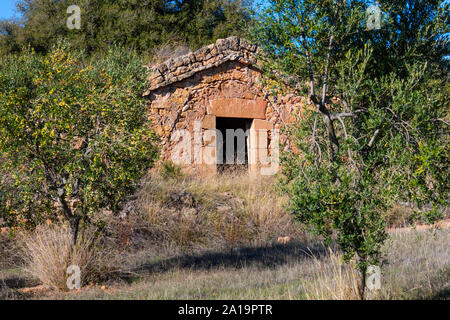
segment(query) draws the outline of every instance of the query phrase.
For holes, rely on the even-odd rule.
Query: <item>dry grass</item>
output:
[[[51,288],[64,291],[68,290],[66,282],[68,277],[67,272],[67,268],[71,265],[75,265],[79,267],[81,271],[81,283],[85,284],[93,279],[98,273],[99,261],[107,257],[101,257],[106,253],[99,250],[99,239],[92,230],[84,230],[80,233],[75,245],[72,245],[72,235],[68,227],[56,225],[43,225],[36,228],[33,232],[23,233],[20,240],[23,248],[23,255],[26,266],[26,271],[36,278],[40,280],[42,284]]]
[[[384,247],[385,255],[385,261],[382,267],[382,287],[377,296],[381,299],[406,299],[410,298],[433,299],[450,299],[450,229],[430,229],[424,230],[394,231]]]
[[[387,226],[390,228],[394,228],[405,227],[409,226],[414,223],[413,214],[413,210],[410,208],[406,206],[402,205],[395,205],[386,212],[386,218]]]
[[[129,205],[130,212],[127,218],[121,220],[105,213],[98,217],[106,222],[109,239],[115,246],[81,246],[78,258],[67,253],[69,235],[64,229],[39,229],[28,238],[28,264],[34,267],[34,275],[47,284],[49,275],[56,278],[54,287],[65,286],[66,275],[62,272],[76,260],[83,265],[94,265],[93,270],[106,261],[126,277],[111,279],[98,285],[88,286],[78,292],[61,292],[39,293],[31,298],[80,299],[357,299],[356,273],[351,265],[343,264],[340,252],[323,246],[319,239],[300,233],[283,207],[284,199],[275,192],[272,178],[226,175],[204,178],[174,174],[170,180],[153,171],[146,179],[141,190]],[[368,292],[367,299],[450,299],[450,230],[410,230],[393,232],[384,249],[384,261],[381,268],[382,289]],[[6,289],[0,281],[0,295],[6,298],[29,298],[29,296],[14,296],[17,291]],[[277,237],[292,237],[291,242],[282,245],[277,244]],[[96,242],[86,237],[86,244]],[[5,277],[14,278],[15,271]]]
[[[18,252],[17,243],[12,235],[9,230],[8,231],[0,232],[0,270],[10,268],[21,264],[22,260]],[[8,229],[2,228],[2,231]]]
[[[100,286],[87,288],[81,291],[67,294],[56,293],[42,296],[40,298],[71,299],[285,299],[356,299],[356,284],[351,266],[343,264],[339,253],[313,244],[292,243],[286,246],[273,246],[265,248],[250,248],[242,249],[232,254],[226,252],[208,253],[170,257],[154,257],[140,268],[136,270],[135,279],[129,283],[121,282],[110,283],[103,290]],[[386,245],[386,261],[382,267],[382,285],[381,290],[367,292],[367,299],[446,299],[450,298],[448,241],[450,236],[450,231],[446,230],[434,235],[426,231],[411,232],[407,235],[393,235],[391,243]],[[420,248],[424,253],[415,254],[415,248]],[[398,251],[392,251],[390,246]]]
[[[298,230],[293,224],[290,217],[283,208],[284,199],[276,194],[272,178],[225,175],[221,175],[204,179],[192,176],[182,176],[175,179],[162,178],[158,173],[152,173],[147,179],[132,206],[134,210],[128,217],[128,222],[132,244],[148,247],[152,241],[155,246],[166,248],[176,248],[182,251],[195,251],[207,249],[232,249],[242,245],[266,245],[271,243],[281,236],[300,237]]]
[[[176,58],[183,55],[187,54],[192,51],[187,44],[175,41],[171,41],[157,48],[149,55],[144,55],[144,61],[149,61],[148,66],[152,67],[165,61],[169,59]]]
[[[311,300],[354,300],[359,299],[358,288],[358,277],[356,271],[351,264],[344,264],[342,254],[336,252],[331,249],[330,248],[328,254],[324,260],[313,256],[313,261],[316,271],[313,276],[313,280],[307,284],[305,289],[306,299]]]
[[[428,224],[424,216],[418,213],[418,208],[408,206],[404,204],[396,204],[386,212],[386,220],[388,228],[402,228],[409,227],[417,225],[424,225]],[[443,207],[442,210],[442,219],[450,219],[450,212],[449,208]]]

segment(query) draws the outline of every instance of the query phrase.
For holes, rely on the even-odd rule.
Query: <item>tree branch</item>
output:
[[[358,113],[368,112],[368,110],[364,109],[359,109],[352,112],[351,112],[333,113],[330,118],[332,119],[330,120],[338,120],[339,118],[352,117],[356,117]]]
[[[370,149],[373,145],[375,141],[375,140],[379,134],[380,133],[380,129],[376,129],[374,133],[374,134],[370,140],[368,144],[368,146]]]
[[[431,119],[431,121],[436,122],[436,121],[440,121],[447,125],[448,126],[450,126],[450,124],[443,119],[439,118],[434,118],[436,119]]]
[[[334,32],[333,28],[329,39],[329,44],[328,49],[326,63],[323,78],[322,96],[322,100],[321,103],[324,104],[325,104],[326,95],[327,91],[328,71],[329,66],[331,57],[331,53],[333,48]]]

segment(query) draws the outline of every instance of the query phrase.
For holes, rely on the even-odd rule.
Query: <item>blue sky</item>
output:
[[[18,15],[15,10],[15,3],[18,1],[16,0],[0,0],[0,19],[4,19],[13,18],[14,16],[18,16]]]

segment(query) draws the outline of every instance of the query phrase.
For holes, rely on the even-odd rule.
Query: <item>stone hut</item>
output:
[[[280,140],[276,136],[283,125],[292,121],[301,114],[302,107],[306,102],[305,98],[291,94],[280,96],[274,93],[265,83],[263,73],[257,61],[257,46],[237,37],[231,37],[226,39],[218,39],[216,43],[179,57],[168,60],[150,69],[149,88],[144,94],[149,100],[149,117],[154,130],[160,138],[163,159],[181,163],[185,167],[207,173],[213,173],[230,168],[243,168],[253,174],[262,173],[261,169],[270,167],[276,170],[277,146]],[[240,130],[246,133],[244,144],[245,159],[239,159],[235,165],[228,164],[225,158],[227,141],[236,138],[227,136],[226,129]],[[181,142],[191,150],[180,148]],[[281,142],[285,142],[285,138],[281,137]]]

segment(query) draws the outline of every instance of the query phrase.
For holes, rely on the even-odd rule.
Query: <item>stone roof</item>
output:
[[[234,36],[224,39],[218,39],[215,43],[199,49],[194,52],[191,52],[185,55],[170,59],[150,69],[150,74],[148,78],[150,84],[149,89],[143,94],[146,96],[156,89],[167,86],[173,83],[183,80],[192,76],[201,71],[218,66],[229,61],[237,61],[246,65],[254,65],[257,61],[256,56],[257,46],[243,39]]]

